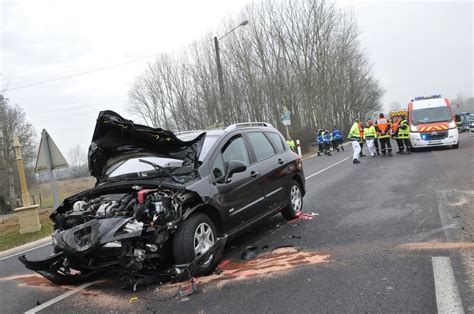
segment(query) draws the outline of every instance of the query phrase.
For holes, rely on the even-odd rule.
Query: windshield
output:
[[[450,108],[445,106],[446,107],[441,107],[425,108],[421,109],[413,110],[412,115],[412,124],[414,125],[431,123],[440,122],[450,122],[452,119],[451,111]]]
[[[106,171],[104,181],[108,181],[122,179],[157,178],[169,178],[167,172],[178,178],[183,182],[188,181],[194,177],[194,168],[190,165],[183,165],[183,160],[175,158],[168,158],[156,156],[134,156],[130,158],[114,164]],[[218,138],[217,136],[206,136],[198,161],[203,161]],[[157,169],[148,161],[166,169],[163,170]],[[179,137],[184,140],[190,140],[186,139]]]
[[[167,158],[157,157],[134,157],[120,162],[115,164],[106,171],[106,181],[120,177],[127,178],[140,178],[166,176],[150,164],[141,161],[139,160],[143,160],[151,162],[171,171],[172,172],[177,169],[182,167],[183,161],[178,159]],[[192,168],[191,170],[187,173],[192,173]]]

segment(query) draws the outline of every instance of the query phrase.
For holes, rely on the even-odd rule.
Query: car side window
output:
[[[249,157],[247,149],[244,140],[240,135],[231,139],[226,143],[222,149],[220,154],[216,158],[211,168],[212,174],[215,179],[223,177],[225,173],[226,166],[229,161],[234,160],[242,161],[244,164],[249,165]]]
[[[276,154],[272,145],[266,136],[261,132],[251,132],[246,134],[248,135],[251,144],[255,153],[255,158],[256,156],[257,161],[260,161],[267,158],[272,156]]]
[[[282,140],[281,136],[277,133],[271,132],[267,132],[266,134],[270,139],[278,153],[285,151],[285,147],[282,141]]]

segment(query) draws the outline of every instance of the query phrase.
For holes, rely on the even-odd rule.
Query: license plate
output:
[[[439,144],[443,142],[440,140],[430,140],[429,139],[428,144]]]

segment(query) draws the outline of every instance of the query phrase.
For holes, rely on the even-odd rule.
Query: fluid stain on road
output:
[[[20,275],[1,278],[0,277],[0,281],[15,281],[20,282],[17,286],[26,286],[43,288],[52,289],[62,289],[71,290],[73,287],[57,285],[40,275],[34,274],[27,274],[25,275]]]
[[[240,280],[253,277],[260,276],[287,271],[303,265],[314,265],[328,262],[330,255],[317,252],[313,252],[301,251],[294,247],[282,247],[274,250],[268,253],[261,254],[255,259],[247,261],[229,260],[222,261],[219,267],[220,273],[198,278],[201,283],[205,283],[218,280]]]

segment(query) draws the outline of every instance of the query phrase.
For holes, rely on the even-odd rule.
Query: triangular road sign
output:
[[[52,170],[68,167],[68,163],[54,142],[45,129],[43,129],[42,134],[39,150],[36,163],[35,172],[41,172],[48,171],[50,167]]]

